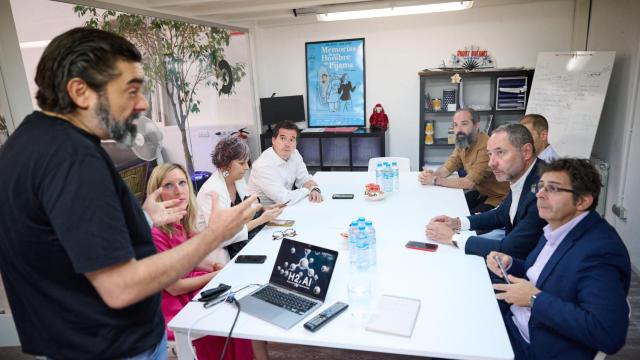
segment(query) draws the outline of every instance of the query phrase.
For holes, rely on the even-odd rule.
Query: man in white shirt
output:
[[[499,251],[521,259],[525,258],[535,246],[546,222],[539,217],[535,197],[529,190],[539,179],[539,166],[542,161],[536,158],[531,134],[522,124],[506,124],[494,130],[487,143],[487,151],[489,155],[489,165],[498,181],[509,181],[510,191],[504,201],[496,208],[487,212],[469,216],[452,218],[446,215],[442,215],[432,218],[426,228],[426,233],[429,239],[459,247],[467,253],[485,257],[490,251]],[[480,236],[471,236],[456,233],[456,230],[483,230],[487,231],[505,228],[505,236],[501,241]]]
[[[258,195],[262,204],[270,204],[274,203],[283,204],[289,202],[293,204],[308,196],[309,200],[316,203],[324,201],[320,189],[307,170],[302,158],[296,148],[299,130],[293,122],[283,121],[276,125],[272,138],[272,147],[265,150],[253,165],[248,185],[249,192]],[[292,190],[295,184],[296,189]]]
[[[531,132],[534,142],[534,146],[536,150],[536,156],[547,163],[557,159],[560,157],[549,143],[548,140],[548,134],[549,128],[547,119],[543,116],[538,114],[527,114],[521,118],[520,123],[526,127]]]

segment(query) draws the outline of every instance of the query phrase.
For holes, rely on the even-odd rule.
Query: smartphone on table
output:
[[[404,246],[411,249],[427,251],[432,252],[436,251],[438,247],[438,244],[426,243],[424,242],[410,241]]]
[[[238,255],[235,260],[235,263],[257,264],[261,264],[265,262],[267,257],[266,255]]]
[[[352,199],[354,198],[354,194],[349,194],[343,193],[345,194],[334,194],[332,195],[332,199]]]

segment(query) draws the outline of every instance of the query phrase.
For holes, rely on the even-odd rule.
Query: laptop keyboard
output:
[[[281,291],[271,286],[266,286],[261,289],[252,295],[262,300],[300,315],[305,313],[316,304],[316,303],[294,294]]]

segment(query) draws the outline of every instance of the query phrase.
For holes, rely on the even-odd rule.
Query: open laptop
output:
[[[269,284],[264,285],[255,291],[239,300],[242,311],[257,317],[285,329],[289,329],[315,310],[324,302],[337,259],[338,255],[337,251],[332,250],[284,238],[282,242],[270,277]]]

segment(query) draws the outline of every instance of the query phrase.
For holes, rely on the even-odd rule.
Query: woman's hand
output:
[[[212,272],[216,272],[222,270],[224,268],[224,264],[219,262],[214,262],[212,266]]]
[[[224,264],[223,264],[219,262],[214,262],[216,263],[213,263],[211,270],[212,277],[214,277],[224,268]]]
[[[283,205],[281,204],[274,204],[270,205],[263,205],[263,208],[266,212],[266,210],[270,210],[276,208],[283,208]]]
[[[272,207],[272,208],[265,210],[261,216],[259,218],[260,224],[262,224],[266,223],[275,219],[282,213],[283,209],[284,208],[278,207]]]

